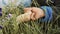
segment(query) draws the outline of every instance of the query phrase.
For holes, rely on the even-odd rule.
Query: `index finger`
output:
[[[25,13],[32,10],[31,8],[24,8],[24,13]]]

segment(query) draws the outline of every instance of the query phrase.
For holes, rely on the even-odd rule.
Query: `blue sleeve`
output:
[[[51,7],[49,6],[41,6],[41,10],[42,8],[45,12],[45,17],[43,18],[42,19],[43,22],[47,22],[52,20],[52,13],[53,11]]]

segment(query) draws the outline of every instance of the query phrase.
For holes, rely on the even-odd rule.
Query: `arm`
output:
[[[45,1],[45,4],[41,3],[41,7],[43,11],[44,9],[45,15],[45,17],[41,20],[44,21],[51,21],[53,17],[53,21],[59,14],[60,16],[60,1],[59,3],[60,0],[56,1],[58,0],[55,0],[53,4],[49,4],[49,6]],[[44,1],[43,0],[43,2],[44,2]],[[50,9],[50,10],[49,11],[49,9]]]

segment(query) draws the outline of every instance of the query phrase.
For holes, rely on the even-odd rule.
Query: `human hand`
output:
[[[45,15],[42,9],[35,7],[31,7],[33,8],[24,8],[24,11],[25,13],[29,10],[32,12],[31,17],[32,20],[34,20],[44,17]]]

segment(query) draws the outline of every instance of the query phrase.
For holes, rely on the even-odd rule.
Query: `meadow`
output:
[[[29,20],[31,21],[24,22],[17,24],[19,22],[16,22],[16,18],[19,14],[20,15],[24,13],[23,10],[24,6],[21,6],[21,5],[13,7],[14,5],[15,4],[12,4],[8,5],[2,8],[2,16],[0,16],[0,34],[60,34],[60,26],[59,28],[58,23],[59,21],[58,20],[60,17],[60,16],[57,17],[55,21],[57,21],[57,22],[47,22],[45,23],[46,22],[41,22],[41,19],[35,20],[36,21]],[[35,3],[34,1],[34,4],[36,7],[39,6],[36,1]],[[53,26],[53,24],[54,24],[54,25]]]

